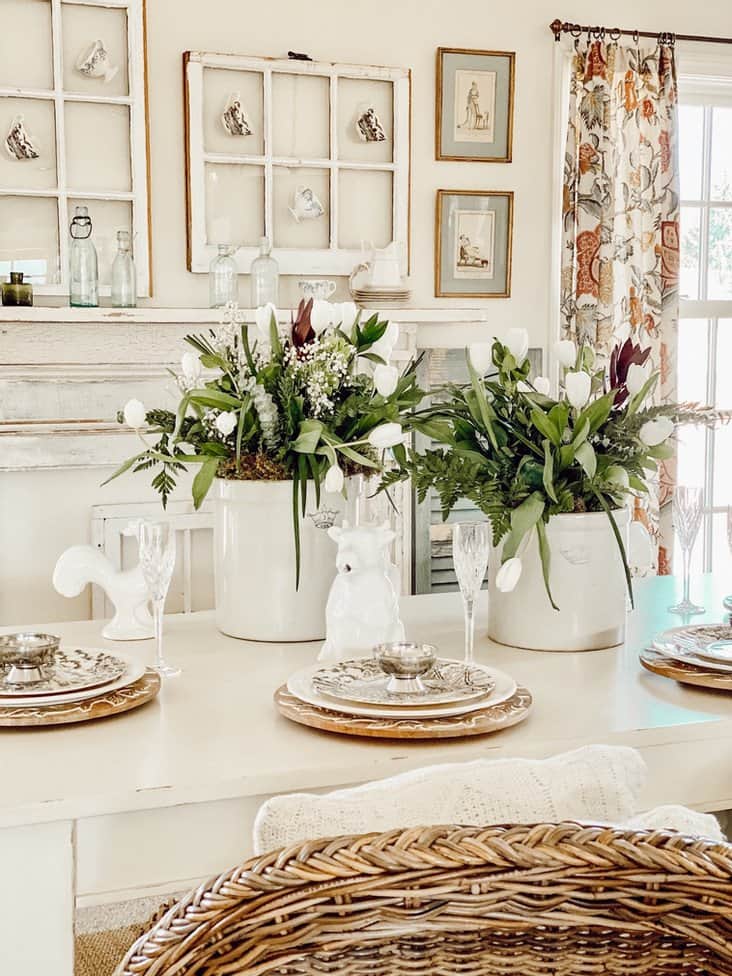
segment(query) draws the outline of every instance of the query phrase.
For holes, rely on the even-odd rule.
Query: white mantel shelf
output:
[[[206,308],[177,308],[143,307],[124,309],[108,307],[88,308],[53,307],[18,307],[0,306],[0,325],[8,323],[32,323],[91,324],[100,322],[126,324],[178,325],[217,324],[221,319],[221,310]],[[408,324],[439,324],[488,322],[490,311],[486,308],[462,308],[440,307],[420,308],[405,306],[383,309],[384,317]],[[247,321],[253,321],[255,309],[241,309]],[[363,309],[363,316],[372,315],[373,309]],[[281,310],[281,318],[289,318],[289,311]]]

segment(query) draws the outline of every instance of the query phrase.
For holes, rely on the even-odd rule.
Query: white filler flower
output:
[[[236,415],[232,412],[220,412],[216,418],[214,425],[216,429],[222,436],[227,437],[233,432],[237,424],[237,420]]]

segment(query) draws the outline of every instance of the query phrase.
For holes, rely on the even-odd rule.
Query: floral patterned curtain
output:
[[[651,359],[663,375],[659,397],[673,397],[678,306],[679,231],[679,185],[677,155],[677,85],[673,46],[661,43],[653,49],[599,41],[576,45],[571,74],[563,191],[563,232],[561,298],[562,337],[590,344],[601,359],[606,359],[615,341],[628,335],[644,346],[651,345]],[[670,526],[660,513],[669,499],[675,473],[671,462],[661,472],[658,496],[635,513],[647,526],[658,547],[658,572],[669,572]]]

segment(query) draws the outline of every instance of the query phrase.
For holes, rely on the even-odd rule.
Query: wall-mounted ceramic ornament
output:
[[[253,130],[249,120],[241,104],[240,96],[240,92],[233,92],[229,97],[225,110],[221,118],[222,124],[227,133],[232,136],[248,136],[253,134]]]
[[[18,115],[13,120],[5,140],[5,148],[9,155],[14,159],[20,161],[25,160],[38,159],[40,154],[38,149],[33,142],[25,128],[23,115]]]
[[[386,135],[383,127],[373,107],[369,106],[359,113],[356,122],[356,126],[358,134],[361,140],[367,142],[382,142],[386,141]]]
[[[302,220],[318,218],[325,213],[325,209],[312,189],[306,186],[301,186],[296,189],[293,201],[293,205],[290,209],[290,213],[298,223]]]
[[[109,55],[102,40],[98,39],[81,54],[76,63],[76,70],[85,77],[97,79],[103,79],[105,83],[111,82],[119,71],[119,67],[112,64]]]

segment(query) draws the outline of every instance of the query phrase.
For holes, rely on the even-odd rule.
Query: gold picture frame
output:
[[[514,191],[446,189],[438,189],[436,195],[434,284],[435,298],[509,298],[511,294],[513,211]],[[465,230],[461,232],[461,223],[465,225]],[[461,237],[468,239],[461,244]],[[465,287],[473,282],[473,288]]]
[[[439,47],[436,56],[436,96],[435,159],[439,161],[453,161],[511,163],[512,155],[515,75],[515,52],[491,51],[472,49]],[[490,106],[481,108],[481,86],[477,81],[481,76],[483,80],[482,98],[488,100]],[[464,105],[466,114],[462,122],[458,121],[458,105]]]

